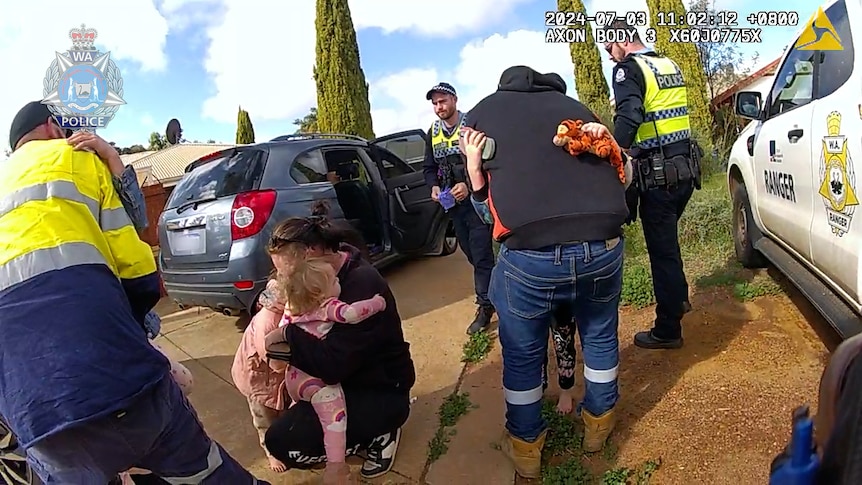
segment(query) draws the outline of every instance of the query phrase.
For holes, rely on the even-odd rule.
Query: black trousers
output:
[[[355,454],[366,449],[375,439],[404,425],[409,415],[410,407],[409,391],[383,391],[379,390],[344,388],[347,416],[347,429],[346,438],[348,455]],[[290,468],[309,468],[326,462],[322,427],[317,415],[309,402],[301,401],[286,411],[268,430],[265,439],[265,444],[270,453]]]
[[[482,222],[469,200],[465,200],[451,209],[449,214],[453,222],[458,243],[474,270],[474,283],[477,300],[477,304],[483,306],[491,306],[488,296],[488,290],[490,283],[491,275],[495,262],[495,258],[493,253],[492,230],[491,226]]]
[[[676,339],[682,337],[681,320],[684,313],[684,302],[688,300],[688,285],[684,271],[679,242],[678,223],[693,193],[693,183],[690,181],[667,189],[654,189],[640,195],[639,211],[651,267],[653,285],[656,301],[656,317],[653,333],[655,337],[665,339]]]

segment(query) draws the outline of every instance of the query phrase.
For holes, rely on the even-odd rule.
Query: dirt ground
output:
[[[621,466],[635,467],[648,460],[662,460],[652,479],[651,484],[765,484],[770,461],[788,440],[792,408],[809,402],[814,412],[819,378],[833,341],[824,344],[817,331],[828,337],[824,324],[806,302],[793,293],[741,303],[726,289],[719,288],[693,295],[694,311],[684,318],[685,347],[677,351],[644,351],[631,345],[634,332],[649,328],[653,309],[622,311],[619,422],[611,441],[612,452],[583,459],[594,472]],[[513,470],[494,445],[503,432],[504,414],[499,346],[495,343],[489,356],[482,362],[465,366],[461,361],[466,326],[473,314],[472,272],[460,252],[454,256],[409,262],[385,272],[397,299],[407,339],[411,342],[418,378],[413,394],[416,398],[393,472],[374,483],[484,484],[515,483]],[[166,318],[160,343],[195,373],[196,387],[191,398],[208,430],[252,471],[275,484],[314,483],[318,476],[300,471],[278,476],[267,472],[243,398],[230,385],[230,363],[245,323],[203,310]],[[435,461],[429,461],[429,441],[439,434],[438,410],[454,390],[469,394],[470,410],[445,434],[445,452]],[[580,372],[577,393],[583,392]]]

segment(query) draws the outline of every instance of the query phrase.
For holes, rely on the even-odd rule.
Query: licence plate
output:
[[[195,229],[185,229],[171,233],[170,246],[171,244],[171,252],[176,256],[187,256],[204,254],[206,251],[206,243],[205,228],[199,228]]]

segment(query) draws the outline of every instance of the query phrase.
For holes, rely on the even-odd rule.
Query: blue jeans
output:
[[[570,307],[580,335],[584,362],[585,392],[582,408],[597,416],[613,408],[619,396],[617,381],[619,354],[618,331],[618,309],[622,283],[623,245],[622,237],[611,240],[553,246],[540,250],[511,250],[502,245],[492,276],[489,296],[499,315],[499,336],[502,348],[504,393],[507,407],[507,429],[515,437],[530,442],[534,441],[547,426],[541,415],[543,369],[547,351],[550,324],[555,310],[565,306]]]
[[[137,467],[149,470],[169,484],[197,484],[266,485],[268,482],[258,481],[214,441],[208,437],[195,412],[171,377],[167,375],[153,390],[142,395],[135,404],[123,411],[66,429],[39,441],[27,450],[28,461],[45,485],[92,484],[105,484],[122,472]]]

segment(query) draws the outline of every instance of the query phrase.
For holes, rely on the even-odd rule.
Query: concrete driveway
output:
[[[402,441],[393,472],[372,482],[393,484],[412,483],[513,483],[513,468],[490,443],[501,434],[504,410],[500,377],[500,357],[497,349],[482,363],[465,372],[465,365],[461,363],[462,347],[467,338],[464,331],[475,311],[471,268],[460,251],[452,256],[409,261],[384,272],[397,299],[406,338],[410,341],[417,374],[417,383],[413,390],[414,402],[410,418],[403,430]],[[275,474],[268,470],[263,453],[258,444],[245,399],[233,386],[230,371],[235,351],[247,322],[246,318],[232,318],[203,309],[179,310],[166,300],[157,309],[164,318],[161,336],[157,341],[171,356],[186,365],[194,375],[195,387],[190,398],[210,434],[256,475],[275,484],[315,483],[320,480],[319,472],[293,471],[283,474]],[[433,464],[428,463],[428,445],[438,428],[438,410],[443,400],[457,387],[482,389],[471,394],[472,403],[478,406],[459,421],[457,434],[451,438],[448,452]]]

